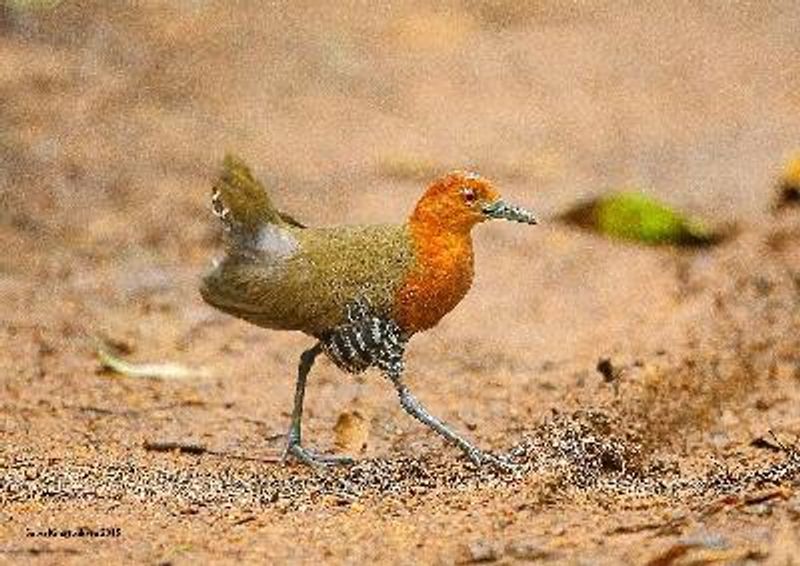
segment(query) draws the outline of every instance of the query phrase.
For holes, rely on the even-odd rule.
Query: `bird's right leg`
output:
[[[505,470],[514,469],[511,464],[491,454],[485,452],[451,429],[439,419],[429,413],[419,401],[415,398],[399,376],[389,375],[398,393],[401,405],[407,413],[432,429],[446,440],[461,449],[474,464],[478,465],[489,463]]]
[[[348,464],[354,461],[350,458],[319,454],[303,447],[301,443],[301,425],[305,390],[307,377],[317,356],[322,352],[322,345],[318,343],[303,353],[300,358],[293,409],[290,427],[287,437],[287,445],[283,457],[284,461],[291,455],[303,463],[312,466],[332,464]]]

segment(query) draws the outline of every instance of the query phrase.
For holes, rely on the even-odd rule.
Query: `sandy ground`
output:
[[[794,2],[724,3],[563,2],[452,2],[433,9],[412,1],[368,7],[360,3],[232,3],[196,0],[179,3],[49,2],[56,7],[27,9],[7,0],[0,9],[0,343],[0,563],[78,564],[96,558],[114,563],[184,564],[202,562],[429,563],[543,561],[577,564],[799,563],[800,455],[793,449],[800,430],[800,212],[769,210],[781,165],[800,144],[800,19]],[[319,449],[355,453],[358,465],[324,474],[278,462],[289,415],[297,357],[311,341],[300,335],[264,331],[218,313],[201,303],[196,284],[221,241],[207,201],[211,179],[227,149],[252,162],[282,207],[310,224],[400,221],[433,175],[452,167],[473,167],[494,180],[508,198],[537,210],[545,221],[538,227],[491,225],[476,229],[477,280],[468,298],[435,329],[412,340],[408,360],[410,386],[431,410],[485,446],[518,462],[513,475],[474,467],[402,413],[389,386],[376,374],[357,381],[323,361],[312,374],[306,405],[305,439]],[[700,250],[657,249],[615,242],[559,224],[554,216],[582,198],[633,185],[714,222],[735,222],[739,233],[721,246]],[[168,361],[209,370],[210,376],[179,380],[131,379],[102,369],[96,355],[97,339],[114,344],[133,362]],[[107,537],[33,536],[82,528],[119,530]],[[595,368],[600,358],[610,359],[615,379],[608,383]],[[154,450],[161,442],[185,447],[167,452]]]

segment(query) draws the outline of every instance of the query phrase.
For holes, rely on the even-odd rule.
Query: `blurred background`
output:
[[[199,300],[196,283],[220,245],[220,228],[209,213],[208,190],[225,151],[237,152],[253,166],[279,205],[310,225],[403,220],[430,179],[451,168],[473,168],[494,180],[508,199],[533,208],[546,220],[540,228],[494,225],[476,230],[477,268],[475,288],[468,300],[410,352],[431,387],[451,387],[453,400],[482,386],[480,380],[462,380],[465,372],[512,375],[515,383],[539,383],[534,369],[568,360],[579,365],[611,351],[631,357],[686,338],[687,329],[712,311],[699,289],[726,279],[719,271],[711,259],[617,244],[561,226],[553,218],[577,202],[613,189],[633,187],[713,222],[736,222],[740,229],[773,223],[769,210],[780,169],[800,142],[800,21],[794,1],[724,2],[486,1],[359,3],[221,1],[137,2],[3,0],[0,11],[0,245],[0,289],[7,323],[54,333],[49,346],[64,355],[51,369],[68,381],[95,364],[82,337],[104,334],[124,343],[135,356],[173,358],[177,353],[241,377],[266,359],[275,361],[274,374],[284,375],[307,338],[261,331],[214,312]],[[288,380],[269,381],[280,394],[268,396],[278,410],[291,393]],[[250,390],[249,382],[223,380],[235,395]],[[342,377],[323,369],[333,388],[323,394],[336,396]],[[492,312],[497,328],[487,329],[485,312]],[[738,240],[755,257],[764,252]]]
[[[708,312],[709,301],[685,305],[705,283],[723,280],[705,257],[658,253],[579,234],[548,220],[580,200],[620,187],[637,187],[674,205],[717,222],[767,225],[776,176],[800,140],[800,22],[795,1],[748,2],[486,1],[359,3],[222,1],[138,2],[3,0],[0,11],[0,244],[0,282],[5,320],[75,338],[104,332],[149,354],[174,357],[176,349],[188,350],[193,358],[225,368],[240,358],[248,369],[265,356],[289,368],[306,338],[260,331],[213,312],[197,297],[196,282],[220,244],[219,228],[209,213],[208,190],[225,151],[234,151],[251,163],[280,206],[309,224],[401,221],[432,177],[453,167],[476,169],[495,181],[509,199],[532,208],[546,220],[541,227],[494,226],[477,230],[477,273],[474,294],[415,350],[439,376],[442,364],[459,377],[465,368],[507,372],[535,383],[530,369],[556,359],[594,359],[603,351],[637,352],[661,348],[666,336],[685,338],[686,322]],[[84,347],[75,345],[77,368],[93,367]],[[62,359],[52,370],[71,380],[72,368]],[[491,309],[499,327],[486,332],[484,309]],[[459,379],[453,387],[479,387]],[[242,356],[219,357],[227,348]]]
[[[612,185],[635,183],[695,209],[729,215],[751,213],[761,208],[761,191],[788,150],[796,148],[800,123],[798,18],[794,1],[746,2],[529,1],[391,2],[368,7],[358,2],[217,2],[210,0],[135,3],[41,0],[4,0],[0,22],[3,217],[27,215],[50,227],[91,231],[102,211],[138,209],[151,219],[141,227],[142,237],[153,229],[189,239],[196,226],[206,180],[225,150],[236,150],[252,162],[280,193],[280,200],[316,222],[335,220],[347,207],[353,220],[372,219],[376,214],[361,215],[348,190],[367,202],[402,198],[409,204],[431,174],[450,167],[475,167],[545,210]],[[180,222],[160,223],[156,210],[178,212]],[[74,221],[88,207],[97,217],[94,222]],[[379,220],[397,217],[391,205]]]
[[[674,204],[723,220],[745,220],[764,211],[777,172],[800,139],[800,23],[793,0],[762,2],[515,1],[395,2],[367,6],[358,2],[227,2],[207,0],[134,3],[44,0],[2,0],[0,11],[0,233],[6,249],[20,251],[0,259],[3,272],[17,272],[42,262],[80,278],[78,258],[132,260],[150,253],[185,266],[201,266],[218,229],[207,215],[207,189],[225,150],[237,152],[253,165],[282,206],[312,224],[395,221],[405,216],[424,186],[435,175],[452,167],[473,168],[496,181],[509,197],[548,217],[584,197],[624,186],[639,187]],[[63,252],[72,259],[56,267],[54,257]]]
[[[778,171],[800,139],[800,23],[795,2],[677,2],[530,1],[393,2],[367,6],[357,2],[228,2],[205,0],[136,3],[42,0],[3,0],[0,12],[0,238],[6,250],[0,268],[23,309],[39,310],[20,279],[34,286],[75,282],[86,293],[99,283],[96,270],[116,266],[124,290],[164,286],[178,276],[163,269],[186,270],[185,290],[193,292],[193,281],[218,243],[218,228],[208,213],[208,187],[225,151],[239,152],[268,184],[279,204],[309,224],[398,221],[406,215],[430,178],[450,168],[473,168],[494,179],[510,200],[529,206],[546,218],[585,197],[631,185],[688,210],[720,220],[747,221],[765,212]],[[513,243],[524,260],[533,285],[547,277],[560,282],[570,277],[574,245],[545,226],[546,241],[516,227],[493,227],[483,244],[492,258]],[[531,288],[505,287],[509,301],[530,302]],[[504,269],[490,260],[478,275]],[[558,316],[562,301],[551,312],[536,308],[532,314]],[[543,264],[534,248],[559,260]],[[582,321],[570,319],[564,333],[568,334]]]
[[[147,441],[178,441],[254,458],[257,477],[288,477],[298,471],[262,464],[281,452],[298,354],[309,345],[309,337],[261,330],[216,312],[200,301],[197,281],[221,246],[219,225],[210,213],[209,188],[227,150],[251,163],[279,206],[309,225],[403,221],[431,178],[452,168],[473,168],[494,181],[507,199],[535,210],[544,222],[535,227],[495,223],[475,229],[476,284],[467,299],[435,329],[410,343],[409,384],[432,411],[489,449],[506,449],[551,412],[588,407],[603,410],[646,457],[660,450],[682,466],[704,465],[710,455],[734,458],[758,454],[751,441],[770,430],[797,439],[800,366],[800,227],[795,209],[774,210],[777,181],[800,148],[800,14],[797,1],[464,0],[435,2],[0,0],[0,415],[0,452],[34,459],[47,471],[51,457],[100,466],[132,462],[144,470],[168,464],[212,478],[242,464],[240,460],[146,453]],[[360,384],[324,362],[315,367],[306,402],[305,432],[310,445],[376,459],[433,453],[448,471],[457,455],[403,414],[387,384],[376,375]],[[688,250],[615,241],[562,224],[557,217],[580,202],[623,188],[635,188],[715,225],[735,224],[736,232],[719,246]],[[95,353],[98,339],[132,361],[171,361],[211,371],[211,377],[186,380],[139,380],[103,371]],[[467,510],[442,528],[495,533],[497,524],[521,513],[491,499],[482,516]],[[351,528],[361,552],[397,558],[377,517]],[[401,549],[412,531],[420,548],[440,539],[439,524],[413,514],[392,544]],[[137,519],[135,505],[112,513],[143,533],[125,544],[163,535],[158,525]],[[575,532],[606,553],[595,522],[578,505],[573,515]],[[283,535],[264,538],[264,530],[285,524],[273,518],[249,542],[276,553]],[[318,557],[347,557],[352,547],[314,538]],[[140,561],[169,562],[175,553],[134,550]],[[208,526],[198,514],[194,542],[207,549]],[[189,532],[171,527],[164,538],[180,548]],[[562,512],[537,515],[526,520],[561,525]],[[800,159],[787,168],[800,195]],[[362,544],[361,532],[371,529],[381,544]],[[729,536],[745,536],[751,528],[733,525]],[[65,525],[72,525],[75,506],[65,506]],[[609,360],[602,375],[594,370],[599,359]],[[228,547],[242,546],[232,530]],[[520,521],[520,533],[537,530]]]

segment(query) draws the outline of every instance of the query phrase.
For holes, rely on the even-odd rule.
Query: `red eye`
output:
[[[468,187],[465,187],[461,189],[462,196],[467,204],[472,204],[476,201],[477,197],[474,190]]]

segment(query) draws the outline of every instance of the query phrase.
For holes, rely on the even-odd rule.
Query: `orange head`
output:
[[[503,201],[491,182],[475,173],[460,171],[455,171],[445,175],[431,184],[417,204],[411,217],[411,223],[438,227],[449,232],[468,233],[475,224],[491,219],[503,219],[532,224],[538,223],[532,213]]]
[[[536,220],[532,213],[504,202],[490,182],[474,173],[456,171],[446,175],[433,183],[418,202],[408,222],[417,262],[396,295],[394,318],[406,332],[412,333],[431,328],[461,300],[470,288],[473,276],[473,254],[470,233],[473,226],[486,220],[496,218],[534,224]]]

